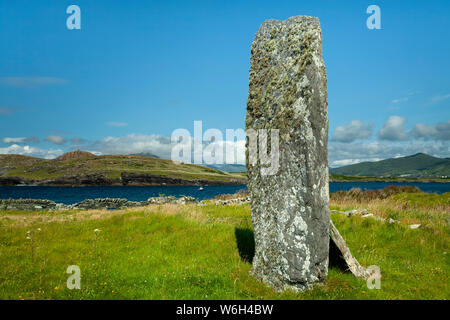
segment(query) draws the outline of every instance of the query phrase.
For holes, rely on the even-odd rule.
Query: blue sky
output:
[[[337,166],[367,160],[374,160],[422,152],[450,158],[450,3],[446,1],[229,1],[81,1],[2,1],[0,5],[0,153],[18,153],[50,158],[77,148],[103,154],[149,152],[167,157],[168,144],[167,139],[176,128],[185,128],[193,132],[193,120],[203,120],[203,128],[231,129],[244,128],[250,63],[250,45],[259,26],[266,19],[284,19],[296,15],[310,15],[319,17],[323,35],[323,54],[328,76],[330,132],[330,165]],[[68,30],[66,26],[66,7],[76,3],[81,9],[81,30]],[[373,3],[381,8],[381,30],[368,30],[366,8]]]

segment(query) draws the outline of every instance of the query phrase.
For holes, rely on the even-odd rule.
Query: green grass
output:
[[[442,208],[450,206],[450,192],[448,192],[440,195],[436,194],[418,193],[403,193],[397,194],[392,196],[392,200],[399,202],[408,203],[409,206],[426,209],[432,207],[441,206]]]
[[[442,223],[431,223],[424,212],[423,227],[416,230],[409,229],[406,224],[389,224],[370,219],[332,215],[333,220],[357,259],[364,266],[377,265],[382,269],[381,290],[368,290],[366,282],[332,266],[326,283],[304,293],[276,293],[249,275],[253,250],[253,237],[249,205],[226,206],[165,205],[119,211],[72,211],[61,213],[35,212],[0,212],[0,299],[448,299],[450,295],[448,284],[450,267],[449,248],[448,206],[441,210],[435,206],[428,215],[437,215]],[[66,270],[69,265],[78,265],[81,269],[81,290],[66,289]],[[399,198],[408,197],[422,203],[425,197],[435,198],[435,195],[399,195],[378,204],[383,213],[389,200],[395,208]],[[31,241],[26,239],[27,230],[42,230],[33,232],[34,263],[31,254]],[[399,214],[403,217],[410,211],[419,209],[407,209]],[[101,229],[95,242],[94,229]],[[340,203],[332,207],[342,208],[347,205]]]

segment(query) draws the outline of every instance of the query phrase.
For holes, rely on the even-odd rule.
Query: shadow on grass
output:
[[[240,257],[244,262],[252,263],[255,252],[254,234],[252,230],[248,228],[235,228],[235,236]],[[343,257],[339,249],[334,242],[330,238],[329,251],[329,268],[333,268],[338,269],[344,272],[349,272],[348,266]]]
[[[350,272],[347,264],[345,261],[343,256],[341,252],[337,246],[331,239],[331,237],[330,236],[329,249],[329,268],[333,268],[338,269],[344,272]]]
[[[235,236],[240,257],[244,262],[252,263],[255,252],[254,234],[252,230],[247,228],[235,228]]]

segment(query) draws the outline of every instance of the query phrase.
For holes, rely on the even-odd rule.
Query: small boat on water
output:
[[[203,191],[203,187],[201,187],[197,190],[202,191]]]

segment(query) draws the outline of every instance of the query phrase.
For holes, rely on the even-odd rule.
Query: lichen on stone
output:
[[[319,20],[313,17],[300,16],[290,18],[284,21],[272,20],[265,21],[259,28],[251,47],[251,63],[246,124],[246,129],[279,129],[279,148],[280,152],[279,169],[275,175],[267,176],[262,175],[260,162],[253,166],[248,163],[248,147],[247,152],[248,187],[251,197],[251,212],[255,235],[255,252],[252,273],[263,281],[277,290],[293,289],[300,290],[311,288],[313,284],[326,278],[328,265],[329,226],[328,191],[328,161],[327,144],[328,138],[327,83],[326,72],[322,56],[322,40]]]

